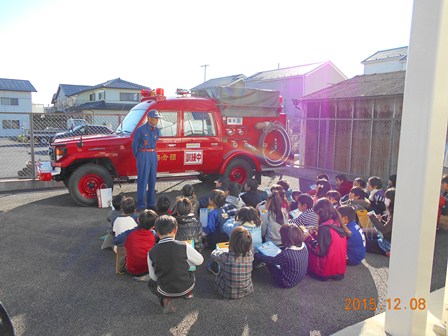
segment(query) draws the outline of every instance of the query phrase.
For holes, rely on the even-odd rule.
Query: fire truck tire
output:
[[[96,192],[103,184],[108,188],[113,188],[113,178],[107,169],[97,164],[88,163],[77,168],[70,177],[68,184],[69,193],[72,199],[78,204],[82,206],[92,206],[97,205],[97,197]]]
[[[281,123],[274,122],[264,129],[263,133],[260,138],[259,143],[259,147],[263,148],[262,152],[264,160],[271,166],[275,167],[282,165],[288,158],[290,154],[292,145],[288,133]],[[264,143],[270,133],[273,134],[277,133],[277,137],[275,139],[279,139],[281,147],[279,153],[277,147],[277,143],[275,143],[275,147],[269,152]],[[277,152],[277,155],[274,157],[270,157],[271,152]]]
[[[252,169],[249,163],[243,159],[236,158],[230,162],[225,171],[224,176],[229,178],[231,182],[237,182],[242,185],[249,179],[252,178]]]

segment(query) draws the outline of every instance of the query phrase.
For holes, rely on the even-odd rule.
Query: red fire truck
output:
[[[136,163],[132,152],[131,145],[136,128],[146,122],[146,115],[149,110],[156,109],[161,113],[162,117],[158,125],[160,129],[160,138],[157,144],[158,168],[157,178],[170,177],[183,178],[194,175],[200,179],[208,175],[223,175],[241,184],[254,175],[261,179],[261,174],[278,169],[285,164],[290,154],[291,144],[286,128],[286,116],[281,109],[281,97],[277,91],[242,88],[219,87],[209,89],[190,95],[184,95],[173,98],[165,97],[162,89],[152,90],[142,90],[141,102],[129,112],[112,135],[101,135],[83,136],[67,139],[57,139],[50,147],[51,161],[36,163],[39,179],[44,181],[55,180],[64,182],[73,200],[80,205],[87,206],[96,204],[96,190],[102,186],[113,187],[115,181],[131,181],[137,179]]]

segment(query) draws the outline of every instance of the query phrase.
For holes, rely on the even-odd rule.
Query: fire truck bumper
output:
[[[61,167],[57,167],[53,168],[51,161],[36,161],[35,165],[36,173],[37,176],[39,180],[44,181],[51,181],[53,176],[55,175],[59,175],[61,171]]]

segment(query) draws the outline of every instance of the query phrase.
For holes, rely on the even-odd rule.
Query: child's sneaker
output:
[[[194,296],[192,291],[191,291],[185,295],[184,298],[187,299],[192,299]]]

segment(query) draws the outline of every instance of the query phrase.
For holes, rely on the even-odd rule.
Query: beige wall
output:
[[[304,88],[304,96],[328,87],[335,84],[347,79],[347,77],[330,63],[328,63],[323,66],[305,75]]]

